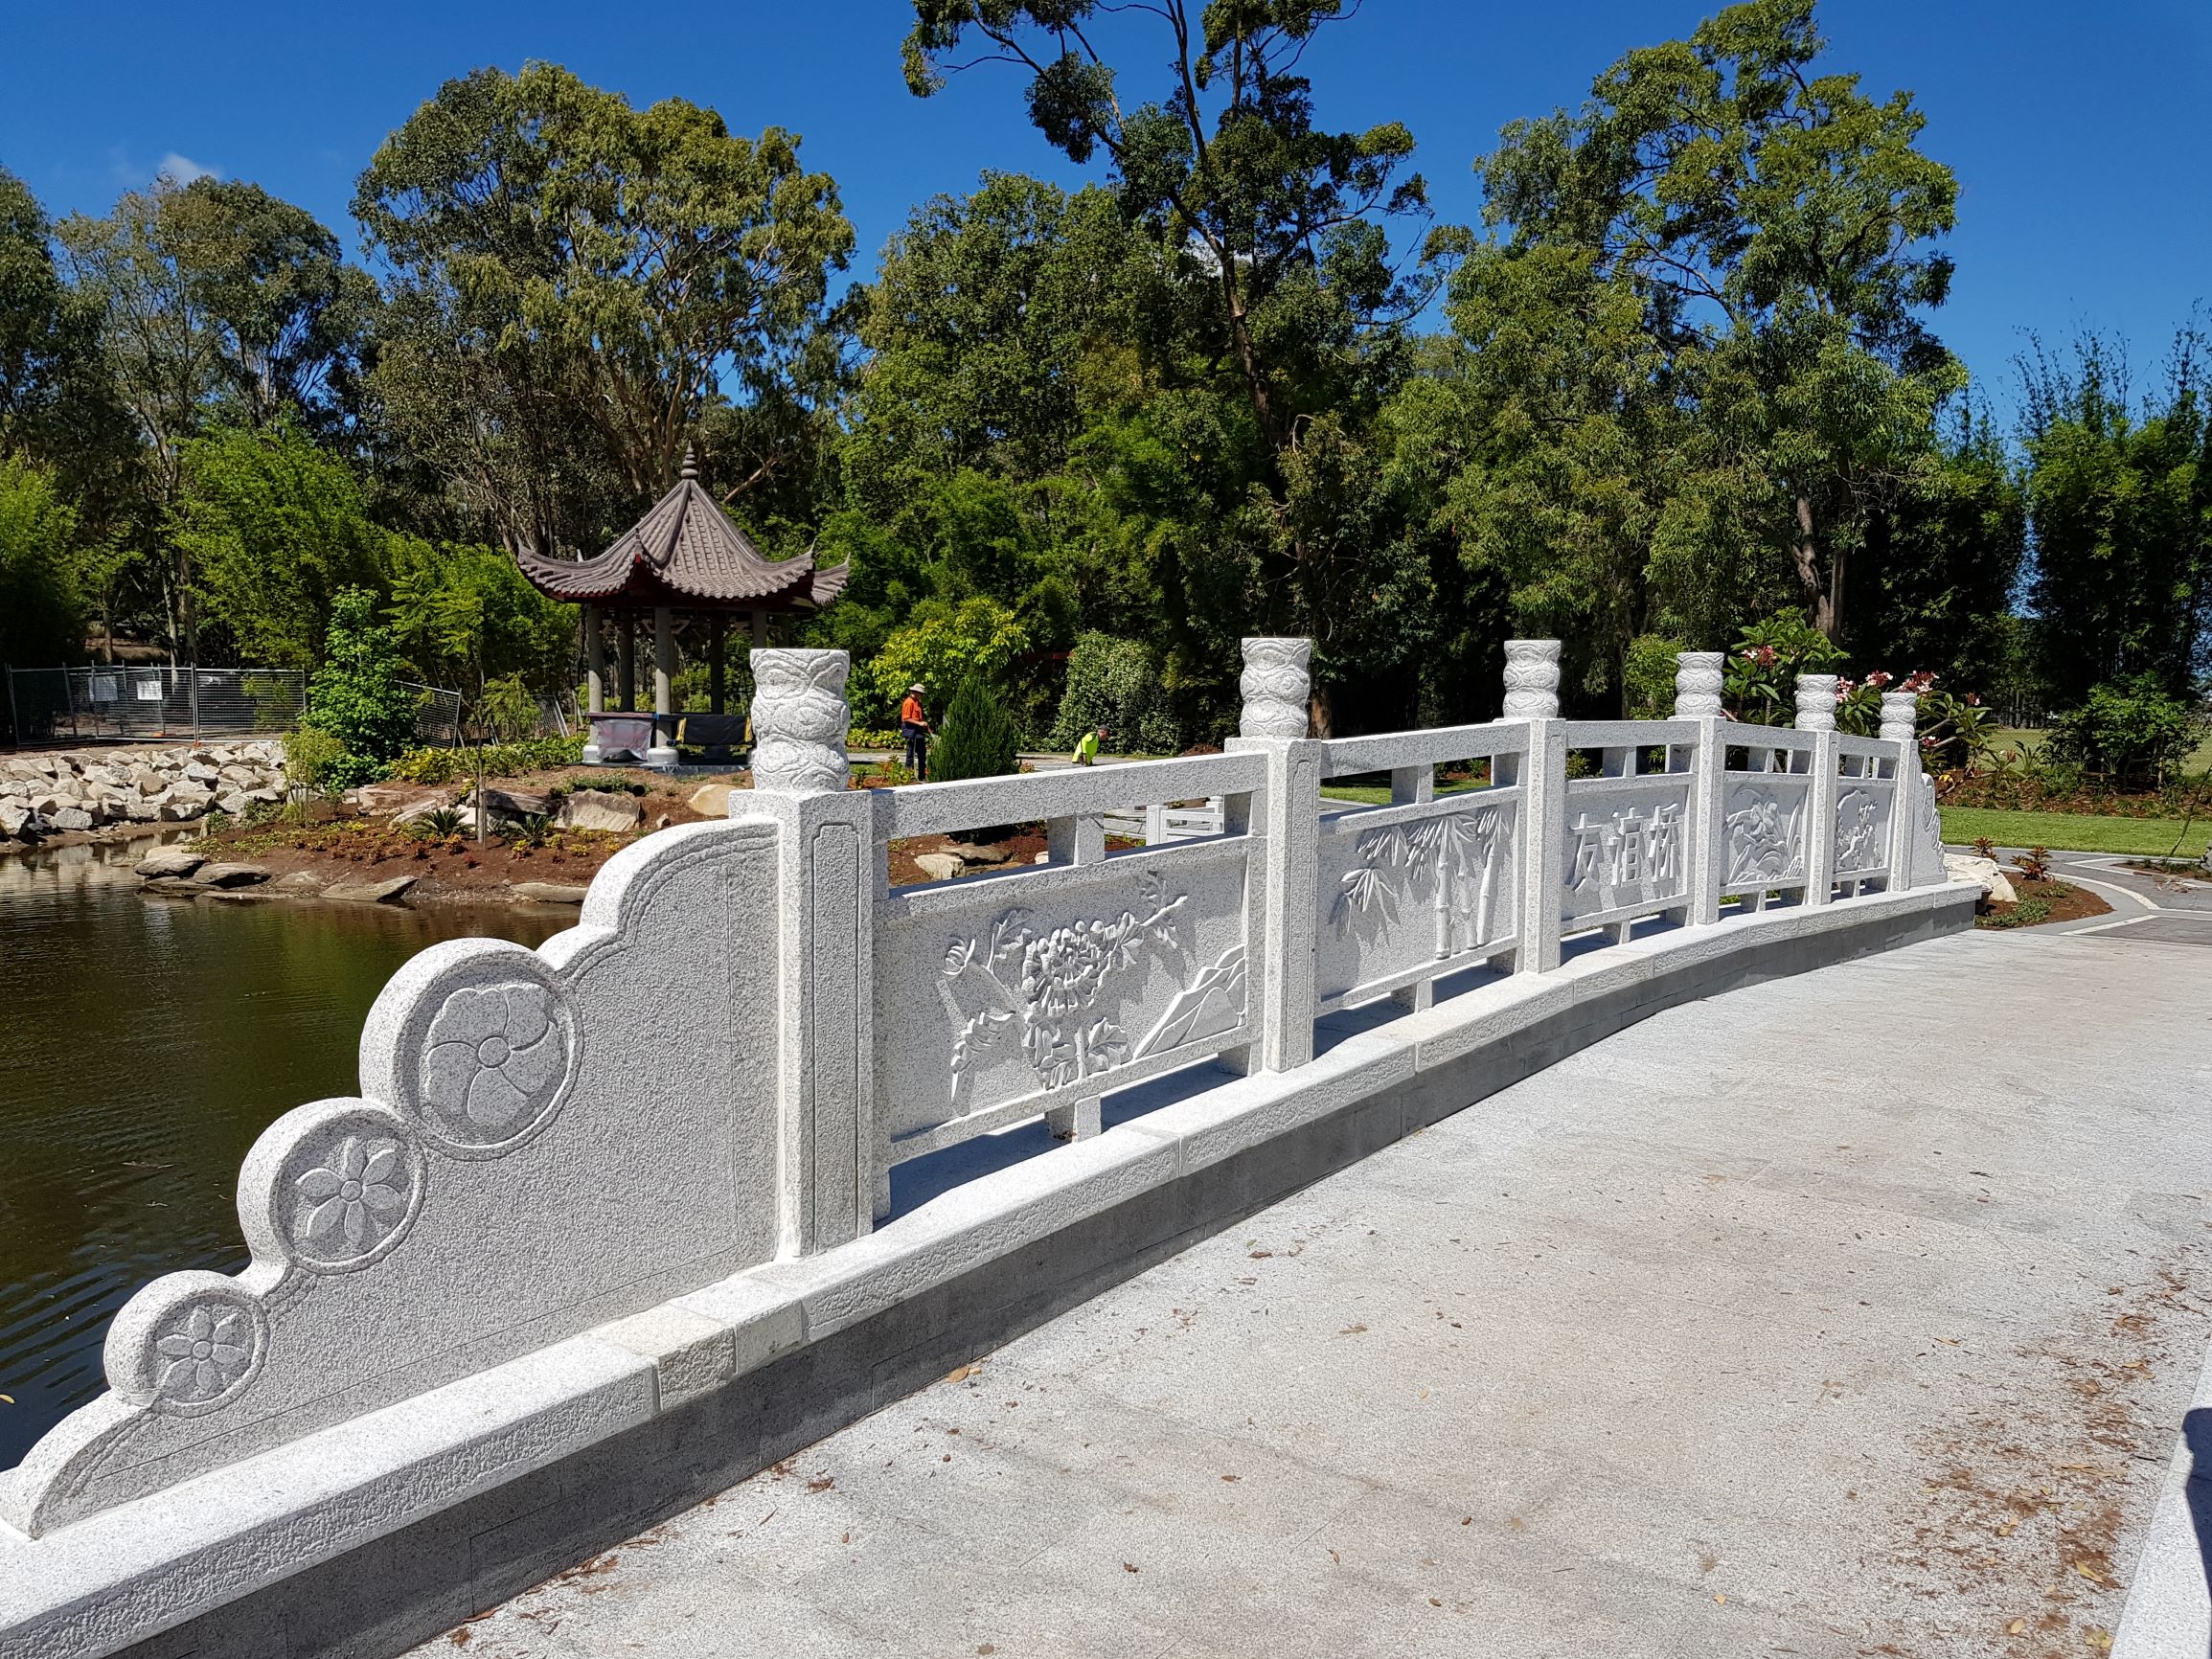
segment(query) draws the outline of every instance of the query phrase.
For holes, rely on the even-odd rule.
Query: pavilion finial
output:
[[[684,480],[696,480],[697,476],[694,448],[691,443],[687,442],[684,451],[680,473],[680,478]]]

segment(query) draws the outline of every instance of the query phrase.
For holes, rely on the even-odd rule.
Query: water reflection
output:
[[[103,1387],[99,1350],[109,1315],[148,1277],[185,1266],[233,1270],[245,1261],[233,1197],[238,1168],[256,1134],[292,1105],[354,1090],[360,1020],[391,971],[422,946],[451,936],[490,935],[536,944],[572,919],[560,913],[164,899],[142,898],[131,868],[156,842],[144,839],[118,846],[64,848],[30,856],[0,856],[0,1468],[12,1465],[49,1425]]]

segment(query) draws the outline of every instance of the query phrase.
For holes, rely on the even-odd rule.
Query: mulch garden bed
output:
[[[2099,896],[2083,887],[2052,878],[2029,878],[2016,869],[2006,871],[2018,898],[2012,904],[1990,902],[1976,918],[1975,926],[1992,929],[2013,929],[2080,920],[2110,913],[2111,906]]]

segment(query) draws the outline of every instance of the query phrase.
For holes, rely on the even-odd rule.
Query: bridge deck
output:
[[[1176,1655],[2083,1653],[2112,1628],[2203,1349],[2211,1286],[2204,1130],[2212,953],[2132,928],[2072,937],[1962,936],[1667,1012],[1274,1207],[705,1505],[419,1649],[507,1657],[818,1654]]]

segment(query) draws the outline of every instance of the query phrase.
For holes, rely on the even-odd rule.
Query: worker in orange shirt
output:
[[[905,764],[918,782],[926,777],[927,741],[932,728],[926,717],[923,701],[924,688],[920,682],[911,685],[901,706],[899,716],[901,732],[904,742]]]

